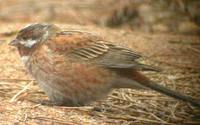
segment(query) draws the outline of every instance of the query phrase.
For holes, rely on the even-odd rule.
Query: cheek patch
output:
[[[25,41],[27,42],[23,41],[20,43],[26,47],[30,48],[34,46],[32,45],[35,45],[37,42],[37,40],[29,40]]]

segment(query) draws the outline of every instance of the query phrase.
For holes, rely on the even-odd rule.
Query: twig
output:
[[[82,107],[60,107],[58,108],[67,109],[72,109],[77,110],[75,109],[81,110],[83,109],[87,110],[91,110],[95,108],[91,106],[84,106]]]
[[[106,117],[113,119],[121,119],[130,121],[135,120],[143,121],[145,122],[152,123],[161,124],[172,125],[176,125],[172,123],[168,123],[160,121],[153,120],[145,118],[140,117],[128,116],[125,117],[124,115],[124,117],[120,116],[109,116],[109,115]]]
[[[179,80],[186,79],[190,78],[190,79],[195,77],[199,77],[200,75],[200,74],[190,74],[188,75],[181,76],[173,79],[175,80]]]
[[[0,78],[0,81],[11,82],[25,81],[26,83],[26,81],[30,82],[31,81],[35,81],[31,79],[18,79],[12,78],[14,79],[10,78],[12,79],[6,78],[8,79],[4,78]]]
[[[95,110],[95,107],[84,106],[82,107],[58,107],[65,110],[74,110],[87,113],[91,111]]]
[[[188,46],[188,48],[195,52],[200,54],[200,50],[191,46]]]
[[[27,117],[30,119],[34,119],[41,120],[45,121],[58,123],[61,124],[72,125],[76,125],[74,124],[79,125],[78,123],[74,123],[66,121],[67,120],[57,119],[45,117]]]
[[[30,86],[32,85],[33,81],[30,82],[21,90],[11,98],[10,102],[12,102],[16,101],[16,98],[21,94],[26,91],[29,87]]]

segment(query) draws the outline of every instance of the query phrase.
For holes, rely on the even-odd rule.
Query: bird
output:
[[[138,61],[141,55],[128,48],[117,45],[98,36],[88,32],[75,30],[66,30],[66,31],[54,24],[38,23],[34,24],[31,24],[23,28],[17,33],[16,38],[8,44],[17,48],[22,61],[27,70],[37,82],[39,86],[55,105],[68,106],[82,106],[87,105],[93,101],[97,101],[104,98],[114,89],[127,88],[139,90],[153,90],[179,100],[181,100],[195,106],[200,107],[200,101],[189,96],[163,86],[153,81],[142,73],[142,71],[158,71],[159,69],[153,66],[143,64]]]

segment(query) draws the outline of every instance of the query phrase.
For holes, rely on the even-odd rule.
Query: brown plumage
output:
[[[140,64],[136,59],[142,57],[131,50],[115,45],[89,33],[74,31],[61,31],[56,25],[38,24],[33,24],[21,30],[18,34],[15,40],[10,43],[18,48],[22,60],[30,73],[37,81],[39,85],[53,102],[59,105],[76,106],[84,105],[88,103],[105,97],[112,89],[117,88],[149,89],[149,88],[170,96],[184,101],[200,107],[200,102],[192,98],[166,88],[151,81],[139,72],[140,70],[151,71],[157,71],[156,67]]]

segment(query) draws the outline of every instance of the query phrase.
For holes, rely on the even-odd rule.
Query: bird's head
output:
[[[30,25],[29,25],[20,30],[17,35],[15,39],[11,41],[9,45],[15,46],[18,47],[24,47],[22,48],[30,49],[39,44],[46,41],[47,40],[59,30],[60,29],[56,26],[51,24],[32,24]]]

